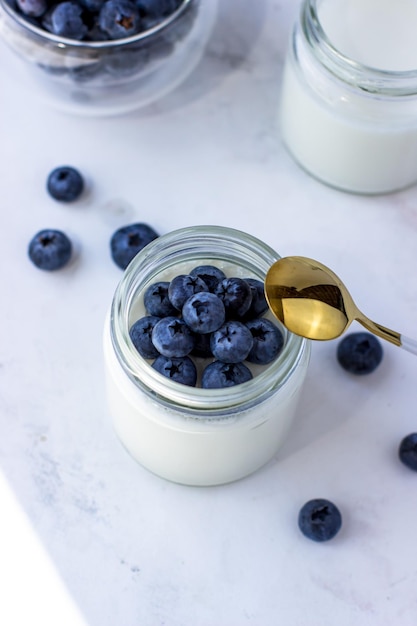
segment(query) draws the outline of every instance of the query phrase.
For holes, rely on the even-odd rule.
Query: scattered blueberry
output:
[[[226,313],[229,318],[234,317],[242,317],[246,314],[250,307],[252,299],[252,292],[250,287],[247,282],[242,279],[235,277],[227,278],[220,282],[215,289],[215,294],[219,296],[222,300],[226,309]]]
[[[51,271],[60,269],[68,263],[72,254],[72,245],[70,240],[66,234],[59,230],[51,229],[45,229],[38,232],[31,240],[29,244],[28,253],[29,257],[34,264],[40,269]]]
[[[193,349],[195,341],[193,332],[191,330],[183,320],[172,316],[160,319],[155,325],[152,332],[152,342],[160,354],[167,357],[182,357],[188,355]]]
[[[141,318],[135,322],[129,330],[129,334],[133,344],[144,359],[153,359],[160,355],[152,342],[152,332],[155,325],[161,318],[156,316],[149,315]]]
[[[225,273],[219,268],[215,266],[211,265],[201,265],[194,268],[190,271],[190,275],[194,277],[198,277],[202,279],[206,284],[210,292],[214,292],[216,288],[220,281],[226,279]]]
[[[77,200],[82,194],[84,187],[84,181],[82,176],[78,170],[70,166],[61,166],[54,169],[49,175],[47,179],[47,189],[50,195],[56,200],[64,202],[71,202]]]
[[[399,449],[399,457],[403,464],[407,466],[410,469],[417,471],[417,433],[412,433],[403,438],[400,444]]]
[[[138,252],[142,250],[146,245],[158,237],[157,233],[149,225],[142,223],[135,223],[120,228],[112,235],[110,243],[111,255],[114,261],[121,269],[125,269]]]
[[[227,363],[237,363],[246,359],[253,345],[253,339],[250,331],[242,322],[232,320],[227,322],[211,335],[211,349],[214,357],[220,361]]]
[[[368,374],[374,371],[382,361],[383,355],[383,351],[381,343],[375,335],[367,332],[356,332],[348,335],[339,342],[337,350],[337,358],[341,366],[349,372],[358,375]]]
[[[214,361],[205,368],[203,372],[201,384],[202,388],[207,389],[222,388],[231,387],[248,381],[252,379],[252,374],[247,366],[242,363],[233,363],[229,364],[218,361]]]
[[[202,334],[210,333],[219,329],[223,324],[225,320],[225,309],[223,303],[215,294],[208,292],[203,292],[195,294],[186,300],[182,309],[182,315],[184,320],[187,324],[195,333]]]
[[[166,377],[176,382],[190,386],[196,386],[197,374],[196,368],[192,360],[187,356],[180,358],[171,358],[161,355],[154,361],[152,367]]]
[[[324,499],[312,499],[304,504],[299,513],[298,522],[299,527],[302,533],[308,538],[318,542],[328,541],[334,537],[340,530],[342,523],[342,518],[339,509],[331,501]]]
[[[134,35],[140,31],[141,25],[141,20],[139,10],[135,4],[129,0],[106,0],[103,4],[98,17],[98,23],[102,31],[106,33],[113,39],[118,39],[128,37]]]
[[[50,23],[50,26],[52,33],[67,38],[78,40],[82,40],[88,33],[88,27],[83,20],[82,12],[83,13],[82,7],[77,3],[70,0],[59,3],[51,10],[49,22],[44,22],[45,24]]]
[[[152,284],[146,289],[144,296],[144,305],[148,314],[161,317],[173,316],[177,314],[177,311],[170,301],[168,295],[169,281],[159,281]]]
[[[284,343],[284,339],[282,334],[278,327],[269,320],[264,318],[256,318],[258,319],[248,321],[245,325],[251,332],[253,340],[253,345],[247,357],[248,362],[264,365],[273,361],[278,355],[282,348]]]
[[[202,292],[207,292],[208,288],[205,282],[201,278],[188,275],[178,275],[169,283],[168,296],[171,302],[176,309],[181,310],[186,300],[194,294]]]

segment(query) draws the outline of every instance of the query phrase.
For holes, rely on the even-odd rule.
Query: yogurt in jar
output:
[[[133,457],[151,471],[172,481],[192,485],[210,485],[226,483],[243,477],[258,469],[273,457],[284,440],[296,410],[298,398],[306,375],[309,356],[309,342],[286,331],[284,347],[276,360],[261,371],[249,382],[226,389],[201,389],[178,384],[160,375],[137,352],[130,340],[128,332],[130,325],[143,311],[142,295],[149,284],[209,261],[235,276],[239,269],[244,276],[263,277],[268,267],[278,257],[273,251],[257,240],[239,231],[217,227],[197,227],[176,231],[154,241],[130,264],[116,292],[104,333],[104,348],[108,405],[118,437]]]
[[[417,24],[417,5],[410,0],[392,3],[373,0],[304,0],[299,21],[295,26],[284,70],[280,116],[283,141],[302,167],[325,183],[344,190],[359,193],[383,193],[401,189],[417,181],[417,42],[415,35]]]

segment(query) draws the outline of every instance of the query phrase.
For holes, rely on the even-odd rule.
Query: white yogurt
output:
[[[211,259],[208,255],[203,261],[201,250],[216,247],[217,255],[212,263],[227,268],[227,261],[221,262],[218,250],[226,258],[228,253],[226,240],[240,231],[213,227],[198,227],[182,230],[160,238],[147,247],[147,253],[138,255],[127,271],[116,293],[111,315],[107,321],[104,334],[104,347],[108,404],[116,432],[124,445],[134,458],[152,472],[175,482],[192,485],[210,485],[226,483],[243,477],[258,469],[273,457],[284,440],[294,415],[307,368],[309,357],[309,343],[287,332],[283,350],[276,361],[265,368],[250,382],[227,389],[206,390],[188,387],[166,379],[153,369],[135,350],[128,337],[128,329],[134,319],[143,312],[141,298],[145,285],[172,275],[172,256],[169,251],[175,246],[179,265],[177,273]],[[241,274],[259,276],[265,270],[253,273],[243,257]],[[239,256],[246,242],[244,234],[238,233],[244,244],[232,242]],[[146,267],[162,265],[161,273],[154,271],[147,272]],[[236,263],[231,260],[229,269],[236,275]],[[200,255],[196,261],[190,259],[199,247]],[[188,257],[185,266],[179,257]],[[155,264],[151,263],[155,256],[159,261]],[[260,264],[266,262],[260,256]]]
[[[155,474],[175,482],[197,486],[220,484],[239,479],[257,470],[274,456],[285,438],[294,415],[307,364],[307,354],[300,364],[300,374],[296,376],[278,393],[271,396],[261,404],[220,419],[193,418],[185,412],[164,406],[156,399],[141,392],[127,377],[116,358],[110,340],[110,333],[105,334],[105,358],[107,374],[107,401],[116,432],[129,453],[140,463]]]
[[[300,23],[295,25],[292,43],[286,62],[283,80],[280,116],[283,139],[289,150],[302,167],[327,184],[349,191],[361,193],[380,193],[392,191],[408,186],[417,180],[417,40],[414,34],[417,28],[417,4],[409,0],[393,3],[370,0],[323,0],[317,3],[313,0],[303,5]],[[315,9],[323,31],[312,18]],[[416,70],[408,75],[400,73],[412,69]],[[348,57],[341,58],[338,51]],[[327,46],[326,36],[332,47]]]

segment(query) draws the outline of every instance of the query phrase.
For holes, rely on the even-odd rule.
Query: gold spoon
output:
[[[319,262],[305,257],[289,256],[280,259],[270,267],[265,280],[265,293],[270,309],[286,328],[295,334],[314,340],[330,340],[338,337],[346,330],[353,320],[357,320],[370,332],[412,353],[417,355],[417,342],[372,321],[358,309],[346,287],[334,272]]]

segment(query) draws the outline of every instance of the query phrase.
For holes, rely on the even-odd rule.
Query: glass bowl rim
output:
[[[0,0],[0,7],[3,8],[6,14],[25,30],[32,35],[44,40],[48,43],[53,44],[63,49],[67,48],[71,48],[79,50],[102,50],[125,47],[131,44],[138,43],[145,41],[160,33],[178,20],[185,12],[191,4],[200,2],[197,0],[182,0],[179,6],[173,13],[151,28],[128,37],[111,40],[101,41],[81,41],[56,35],[31,23],[14,10],[6,0]]]

